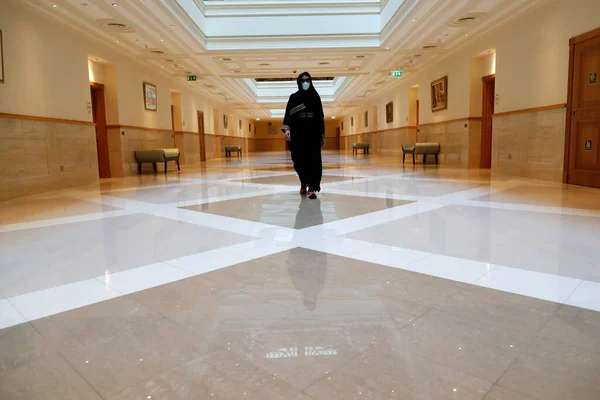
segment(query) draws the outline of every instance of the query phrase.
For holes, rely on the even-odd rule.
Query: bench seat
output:
[[[363,150],[364,155],[369,153],[370,144],[368,143],[356,143],[354,144],[353,145],[353,154],[358,153],[358,150]]]
[[[176,148],[171,149],[138,150],[134,151],[134,156],[138,164],[138,174],[142,174],[142,165],[145,163],[149,163],[153,164],[154,172],[157,173],[157,163],[162,162],[164,163],[164,169],[165,175],[167,172],[167,161],[176,161],[178,171],[180,171],[180,151]]]
[[[438,157],[441,148],[439,143],[411,143],[402,145],[403,157],[403,163],[405,162],[405,158],[406,154],[411,154],[413,159],[413,164],[415,164],[415,155],[423,155],[423,164],[425,164],[427,155],[434,155],[436,165],[438,162]]]

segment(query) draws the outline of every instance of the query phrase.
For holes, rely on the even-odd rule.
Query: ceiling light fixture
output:
[[[58,5],[56,4],[52,4],[53,9],[54,8],[58,8]]]
[[[120,5],[117,3],[112,3],[111,5],[114,7],[118,7]]]
[[[114,41],[117,43],[119,43],[119,40]]]
[[[333,116],[330,118],[335,119],[336,119],[336,116]]]
[[[164,40],[162,39],[160,39],[160,42],[164,42]]]
[[[260,121],[261,119],[260,118],[256,118],[256,121]]]
[[[170,27],[173,28],[177,25],[174,24],[170,24]]]

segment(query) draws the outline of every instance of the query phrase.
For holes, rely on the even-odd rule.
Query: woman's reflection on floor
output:
[[[304,295],[304,305],[310,312],[316,309],[318,297],[324,287],[327,270],[327,254],[300,248],[296,248],[291,250],[287,261],[289,274],[292,280],[294,287]],[[314,226],[323,224],[323,218],[320,200],[309,200],[303,197],[301,200],[294,225],[294,229],[301,229],[306,226],[306,220],[317,222]]]

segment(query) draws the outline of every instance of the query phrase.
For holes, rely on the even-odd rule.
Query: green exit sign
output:
[[[187,81],[196,81],[197,79],[198,78],[194,75],[190,75],[188,76],[187,77]]]
[[[393,70],[392,73],[392,77],[393,77],[397,78],[402,77],[403,73],[401,70]]]

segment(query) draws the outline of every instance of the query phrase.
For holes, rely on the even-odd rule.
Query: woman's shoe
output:
[[[300,195],[306,195],[307,193],[307,189],[305,184],[301,184],[300,193]]]
[[[308,191],[308,198],[311,199],[316,199],[317,197],[316,191],[312,188],[309,188]]]

